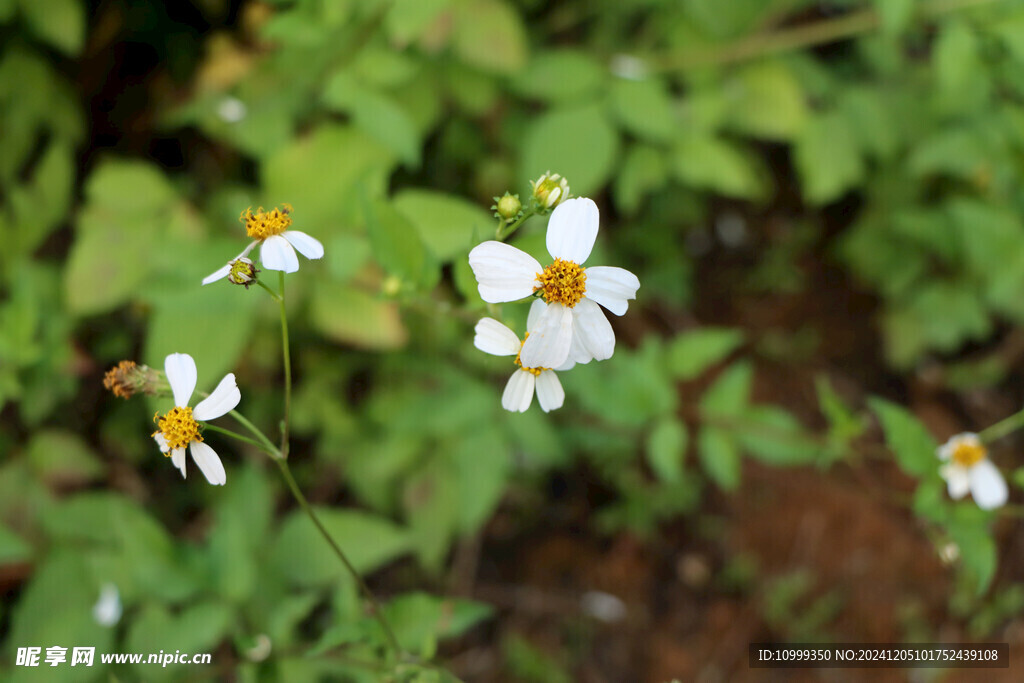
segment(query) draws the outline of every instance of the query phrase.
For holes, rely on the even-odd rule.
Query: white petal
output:
[[[983,459],[969,470],[970,488],[973,498],[979,507],[986,510],[994,509],[1005,504],[1008,498],[1008,488],[1003,476],[996,466],[988,459]]]
[[[177,448],[172,451],[171,458],[172,464],[181,471],[184,480],[186,476],[185,448]]]
[[[286,273],[296,272],[299,266],[297,256],[293,247],[288,241],[279,235],[275,235],[264,240],[261,250],[261,261],[264,267],[269,270],[282,271]]]
[[[586,364],[594,359],[593,354],[589,352],[583,344],[581,334],[573,333],[569,356],[567,363],[568,367],[560,366],[552,369],[559,370],[567,370],[577,363]]]
[[[224,278],[230,274],[231,268],[231,264],[230,262],[213,273],[203,278],[202,285],[206,285]]]
[[[512,412],[525,412],[531,404],[534,392],[535,378],[533,374],[518,368],[512,375],[506,385],[502,398],[502,407]]]
[[[562,386],[555,373],[551,371],[542,371],[540,375],[536,377],[536,392],[539,405],[545,413],[559,408],[563,405],[565,396]]]
[[[615,343],[614,333],[610,324],[598,305],[585,297],[573,308],[573,336],[579,338],[580,343],[593,358],[600,361],[610,358],[613,354]]]
[[[521,347],[521,342],[515,333],[505,325],[491,318],[483,318],[476,324],[474,344],[477,348],[487,353],[498,356],[507,356],[517,354]]]
[[[92,612],[94,621],[104,627],[111,627],[117,624],[121,617],[122,613],[122,607],[117,586],[112,583],[105,583],[101,589],[100,596],[93,608]]]
[[[538,284],[535,277],[544,270],[542,266],[530,255],[512,246],[496,241],[488,241],[477,246],[469,253],[469,263],[478,282],[480,295],[483,300],[490,303],[514,301],[531,295]]]
[[[546,306],[535,328],[528,330],[529,334],[524,343],[520,355],[520,359],[524,367],[533,368],[550,368],[562,365],[568,359],[573,332],[573,310],[557,303]]]
[[[211,447],[202,442],[194,441],[190,444],[190,450],[193,460],[200,469],[211,485],[222,485],[226,483],[226,473],[222,463],[219,457]]]
[[[170,449],[165,437],[161,432],[155,432],[153,437],[161,451],[161,452],[166,454]]]
[[[543,300],[538,298],[534,300],[528,312],[527,327],[528,331],[536,328],[544,312],[547,305]]]
[[[553,211],[549,220],[546,238],[547,248],[552,257],[570,261],[581,264],[589,257],[596,239],[599,223],[599,211],[597,206],[590,198],[578,198],[565,201]]]
[[[957,500],[963,498],[968,492],[970,488],[970,480],[966,469],[961,466],[955,465],[947,465],[940,468],[940,474],[947,482],[948,491],[951,498]]]
[[[288,230],[281,235],[300,253],[309,259],[319,259],[323,257],[324,253],[324,247],[320,241],[303,232],[295,230]]]
[[[592,267],[586,269],[585,295],[613,313],[622,316],[628,309],[628,300],[636,299],[636,292],[640,285],[638,278],[628,270],[616,267]]]
[[[186,407],[196,386],[197,374],[195,362],[189,354],[175,353],[167,356],[165,360],[165,373],[172,390],[175,406],[180,407]]]
[[[200,402],[194,409],[193,414],[194,419],[202,421],[215,419],[222,416],[235,408],[240,400],[240,392],[237,386],[235,377],[233,373],[229,373],[221,381],[209,397]]]

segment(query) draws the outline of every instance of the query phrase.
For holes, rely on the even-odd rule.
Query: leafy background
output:
[[[468,681],[724,680],[746,675],[746,642],[819,639],[886,642],[979,639],[1024,643],[1019,522],[947,500],[933,451],[949,434],[981,428],[1019,409],[1024,315],[1024,2],[987,0],[542,2],[538,0],[250,1],[0,0],[0,408],[0,671],[5,679],[84,680],[80,669],[30,670],[13,666],[16,647],[95,644],[100,651],[212,651],[212,668],[94,667],[98,679],[380,680],[362,665],[379,637],[346,579],[261,455],[223,443],[229,485],[212,489],[195,474],[183,483],[148,438],[154,405],[103,394],[102,371],[125,357],[158,367],[172,350],[196,357],[201,388],[235,370],[246,414],[269,427],[280,409],[280,346],[275,309],[258,290],[197,285],[243,245],[240,210],[291,202],[297,227],[323,240],[327,256],[289,279],[296,384],[294,468],[327,524],[384,600],[404,646]],[[603,230],[592,262],[625,266],[640,275],[639,301],[615,324],[616,356],[563,374],[567,406],[554,413],[505,414],[498,399],[510,365],[472,348],[472,325],[484,312],[465,254],[493,231],[492,198],[508,190],[528,196],[529,180],[550,169],[568,177],[573,193],[599,201]],[[102,583],[118,585],[126,612],[115,629],[97,627],[90,614]],[[543,258],[545,219],[529,219],[514,244]],[[1020,439],[1006,439],[993,456],[1017,487]]]

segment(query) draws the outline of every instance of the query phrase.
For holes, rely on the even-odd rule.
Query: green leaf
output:
[[[427,463],[407,481],[403,491],[403,506],[411,533],[412,543],[421,564],[430,572],[437,573],[441,571],[452,540],[458,530],[460,513],[456,475],[449,463],[443,462],[439,459],[433,459]]]
[[[688,331],[677,335],[668,345],[666,355],[666,367],[675,379],[686,380],[694,379],[724,359],[743,344],[744,338],[742,331],[730,328],[716,328],[709,327]]]
[[[908,474],[917,477],[924,477],[934,473],[938,468],[936,453],[937,445],[934,439],[919,420],[911,413],[900,405],[876,397],[869,399],[869,405],[880,419],[888,444],[892,450],[901,469]]]
[[[476,204],[454,195],[429,190],[407,189],[399,192],[393,197],[392,204],[395,210],[402,215],[412,224],[419,236],[435,256],[442,261],[449,261],[455,257],[464,255],[476,244],[492,235],[495,221],[489,213]]]
[[[915,0],[873,0],[877,11],[880,15],[883,31],[889,34],[899,34],[906,30],[914,14]]]
[[[713,385],[706,391],[701,399],[700,406],[702,414],[711,418],[720,417],[733,418],[745,411],[749,400],[753,377],[753,366],[748,362],[742,361],[734,364],[721,373]]]
[[[617,208],[629,214],[635,214],[639,209],[644,199],[653,192],[662,188],[667,183],[668,165],[665,154],[657,148],[646,145],[634,145],[629,150],[615,179],[614,197]]]
[[[0,566],[25,562],[31,559],[32,555],[32,548],[27,542],[5,526],[0,523]]]
[[[381,200],[372,203],[364,199],[368,235],[374,255],[379,264],[390,274],[396,276],[419,289],[430,289],[438,278],[438,268],[429,256],[423,243],[409,221],[389,204]]]
[[[934,51],[934,67],[939,89],[949,96],[953,96],[964,91],[971,79],[977,78],[980,65],[977,56],[978,44],[971,28],[965,21],[952,21],[943,25],[936,40]]]
[[[797,78],[782,62],[768,61],[747,66],[736,74],[734,81],[726,84],[726,90],[733,99],[728,123],[736,131],[762,139],[788,141],[799,134],[807,119],[807,108],[803,91]]]
[[[687,131],[681,136],[672,152],[672,170],[676,178],[684,184],[697,189],[709,190],[725,196],[747,199],[756,199],[765,195],[765,183],[759,175],[755,160],[732,144],[718,138],[695,131]]]
[[[454,467],[458,502],[459,532],[473,535],[493,513],[501,500],[512,471],[512,455],[508,445],[498,432],[486,430],[468,436],[451,449],[450,457]]]
[[[126,641],[126,649],[138,652],[151,653],[180,651],[184,653],[212,652],[228,632],[233,620],[233,614],[228,606],[211,602],[206,602],[190,606],[178,614],[171,614],[164,606],[148,605],[132,622]],[[190,667],[171,664],[166,671],[181,674]],[[146,671],[150,676],[154,667],[144,663],[137,665],[139,672]]]
[[[73,152],[69,145],[56,141],[49,145],[37,165],[29,182],[10,188],[7,198],[12,215],[14,244],[13,250],[21,253],[15,255],[27,255],[34,251],[65,218],[70,207],[76,172]]]
[[[458,637],[480,622],[492,616],[494,609],[486,604],[469,600],[436,597],[422,592],[403,594],[389,602],[383,609],[384,614],[391,624],[400,643],[407,651],[419,653],[432,658],[434,646],[440,640]]]
[[[395,44],[406,44],[412,41],[430,28],[431,24],[451,5],[452,0],[394,0],[390,9],[385,16],[385,24]]]
[[[948,531],[950,538],[959,547],[961,561],[964,569],[973,579],[975,583],[976,595],[981,596],[987,591],[994,577],[998,562],[998,553],[995,541],[986,525],[957,521],[950,524]]]
[[[351,563],[360,574],[369,573],[407,553],[411,547],[408,531],[381,516],[354,510],[340,510],[314,505],[314,510],[329,534],[343,550]],[[331,584],[347,574],[341,562],[304,512],[298,509],[287,516],[271,546],[270,561],[292,585],[311,586]]]
[[[408,167],[415,168],[420,165],[420,140],[419,131],[405,111],[388,96],[360,83],[350,73],[338,72],[327,84],[323,95],[326,103],[331,107],[350,114],[355,125],[387,147]]]
[[[865,170],[864,164],[850,127],[842,113],[831,112],[816,117],[807,122],[796,139],[794,155],[806,199],[813,204],[824,204],[837,199],[862,180]]]
[[[567,48],[536,53],[526,67],[510,84],[513,89],[523,96],[556,103],[563,102],[579,101],[599,92],[604,84],[606,76],[601,66],[586,52]]]
[[[39,477],[52,485],[82,484],[98,477],[104,472],[104,466],[92,452],[82,438],[71,432],[59,430],[46,430],[35,433],[28,447],[28,460]]]
[[[558,173],[567,179],[573,196],[589,196],[600,190],[611,176],[618,146],[618,137],[601,107],[589,105],[552,110],[539,117],[531,123],[524,137],[520,162],[520,175],[535,179],[547,171]]]
[[[675,418],[667,418],[659,421],[647,437],[646,448],[647,462],[660,481],[667,483],[677,483],[683,479],[683,461],[688,442],[688,434],[685,424]]]
[[[334,286],[316,288],[313,293],[310,313],[313,326],[321,333],[335,341],[369,349],[393,349],[403,347],[407,340],[407,332],[403,324],[396,302],[384,300],[360,289]]]
[[[640,138],[653,142],[667,142],[674,136],[677,126],[673,110],[673,104],[664,83],[659,79],[651,79],[640,81],[616,79],[611,82],[609,95],[612,112],[624,129]]]
[[[265,475],[259,468],[249,463],[244,466],[234,468],[229,485],[225,487],[216,502],[215,523],[208,536],[207,554],[211,575],[211,586],[215,594],[235,603],[241,603],[251,598],[256,586],[259,569],[257,554],[261,555],[271,522],[273,495]]]
[[[518,12],[501,0],[473,0],[459,4],[456,9],[453,43],[456,54],[466,63],[484,71],[503,74],[511,74],[522,68],[526,62],[528,46],[526,32]]]
[[[817,460],[823,449],[805,431],[800,423],[789,413],[780,407],[769,405],[751,406],[744,414],[733,431],[734,436],[745,451],[761,461],[776,466],[785,466],[809,463]]]
[[[20,5],[24,19],[36,36],[70,56],[75,56],[80,52],[84,42],[86,25],[86,10],[81,0],[48,0],[41,2],[34,0],[21,0]]]
[[[714,427],[706,426],[701,429],[698,439],[698,455],[706,474],[722,489],[726,491],[734,491],[740,483],[741,466],[740,450],[735,440],[725,431]]]

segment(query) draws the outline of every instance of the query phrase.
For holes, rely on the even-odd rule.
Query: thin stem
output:
[[[359,587],[364,596],[371,607],[373,615],[380,625],[391,647],[399,659],[405,654],[387,620],[384,616],[380,605],[374,595],[360,575],[323,525],[299,488],[285,459],[275,459],[294,497],[332,549]]]
[[[996,423],[981,431],[978,435],[980,440],[984,443],[989,443],[997,440],[1024,426],[1024,409]]]
[[[265,445],[255,440],[237,433],[233,431],[209,424],[205,424],[204,431],[209,430],[222,434],[257,447],[261,450],[266,450]]]
[[[281,302],[283,299],[283,295],[284,294],[280,295],[260,280],[257,279],[257,285],[264,289],[275,301]]]
[[[509,237],[530,217],[537,213],[535,206],[531,203],[530,207],[524,210],[523,215],[514,222],[504,228],[499,227],[496,233],[496,239],[499,241],[503,241]]]
[[[280,312],[282,336],[282,348],[285,383],[284,417],[282,422],[280,454],[282,458],[287,458],[289,450],[289,437],[290,415],[292,385],[288,326],[285,299],[285,279],[283,271],[279,271]]]
[[[236,410],[233,410],[228,413],[233,417],[249,431],[253,434],[262,445],[265,451],[275,460],[279,459],[283,456],[280,451],[260,429]]]
[[[771,33],[756,34],[724,46],[665,55],[651,60],[653,67],[662,71],[684,71],[698,67],[732,63],[834,42],[876,29],[882,25],[879,13],[873,9],[864,9],[838,17]],[[916,16],[922,19],[933,18],[962,9],[990,3],[995,0],[937,0],[918,7]]]

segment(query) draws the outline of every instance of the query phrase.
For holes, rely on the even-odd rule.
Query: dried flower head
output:
[[[122,360],[105,374],[103,382],[104,387],[109,390],[116,396],[126,399],[137,393],[144,393],[148,395],[153,395],[157,393],[160,387],[159,373],[145,365],[139,366],[134,361]]]

